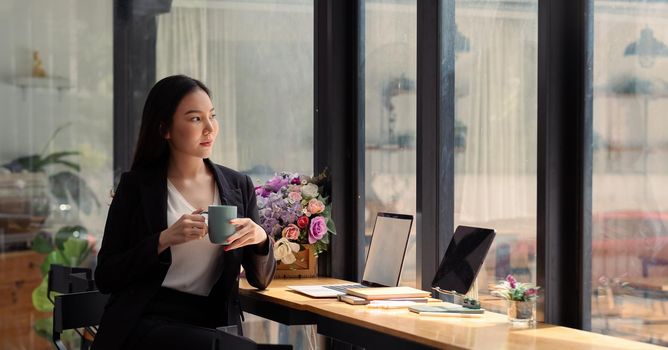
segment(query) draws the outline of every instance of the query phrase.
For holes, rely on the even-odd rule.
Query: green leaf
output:
[[[63,162],[67,162],[75,165],[75,169],[79,172],[79,165],[62,159],[69,156],[81,154],[77,151],[63,151],[61,152],[55,152],[50,154],[41,159],[42,166],[44,166]]]
[[[65,160],[56,160],[52,162],[55,164],[60,164],[65,166],[69,168],[78,172],[79,170],[80,172],[80,166],[77,164],[73,162]]]
[[[88,250],[88,241],[76,238],[69,238],[64,244],[63,254],[67,262],[66,265],[74,267],[78,266],[87,254]]]
[[[316,256],[327,250],[327,245],[321,241],[317,241],[314,245],[315,252]]]
[[[80,225],[75,225],[71,226],[65,226],[59,229],[55,236],[55,244],[58,249],[64,249],[64,244],[67,240],[71,238],[86,239],[88,232],[86,228]]]
[[[46,151],[51,143],[62,130],[68,127],[74,123],[70,122],[67,122],[62,125],[55,130],[51,135],[49,139],[41,152],[42,155],[46,153]]]
[[[333,220],[329,219],[327,220],[327,224],[328,232],[329,232],[333,234],[337,234],[336,231],[335,225]]]
[[[33,240],[31,244],[31,246],[32,250],[41,254],[47,254],[51,252],[54,248],[50,240],[46,236],[42,234],[38,234]]]
[[[33,323],[33,328],[38,335],[51,340],[52,336],[53,324],[53,317],[45,317],[47,318],[38,319]]]
[[[31,172],[38,172],[43,170],[42,165],[42,160],[40,155],[32,155],[16,158],[13,162],[21,165],[22,169],[27,170]]]
[[[326,206],[322,213],[320,215],[324,216],[325,217],[329,220],[331,217],[331,210],[330,206]]]
[[[324,235],[323,236],[319,242],[322,242],[324,244],[329,244],[329,234],[327,233]]]
[[[67,263],[63,255],[60,251],[56,250],[55,250],[45,256],[46,257],[40,268],[43,276],[48,274],[49,269],[51,264],[54,264],[67,265]]]
[[[32,293],[32,299],[33,305],[36,310],[43,312],[51,312],[53,309],[53,305],[47,297],[48,285],[48,276],[45,276],[40,284]]]

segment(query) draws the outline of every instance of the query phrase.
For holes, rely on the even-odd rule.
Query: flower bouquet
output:
[[[331,218],[331,205],[325,191],[326,174],[324,172],[316,177],[309,177],[299,174],[281,173],[277,174],[262,185],[255,188],[259,208],[260,224],[275,240],[274,247],[275,259],[284,264],[293,264],[298,263],[298,253],[306,249],[311,251],[315,258],[329,247],[329,234],[336,234],[335,225]]]
[[[533,322],[535,315],[535,300],[538,295],[538,291],[540,287],[534,286],[533,284],[517,282],[513,275],[508,275],[505,280],[501,281],[496,285],[491,293],[508,301],[508,311],[507,309],[508,318],[513,322]]]

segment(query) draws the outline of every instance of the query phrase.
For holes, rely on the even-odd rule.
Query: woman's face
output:
[[[173,117],[172,126],[165,135],[170,145],[171,152],[201,158],[207,158],[210,156],[219,128],[212,102],[208,95],[202,89],[196,89],[188,94],[182,99],[177,108]]]

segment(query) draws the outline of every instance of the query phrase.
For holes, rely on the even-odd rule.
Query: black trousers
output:
[[[182,292],[167,288],[162,288],[149,304],[137,326],[126,342],[126,349],[191,349],[196,350],[201,349],[211,350],[214,339],[219,336],[219,332],[214,328],[225,325],[214,324],[213,317],[215,311],[208,297],[200,296]]]

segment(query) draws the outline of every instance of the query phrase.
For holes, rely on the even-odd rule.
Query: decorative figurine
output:
[[[39,52],[37,50],[33,52],[33,61],[32,76],[35,77],[45,77],[48,75],[47,74],[41,60]]]

